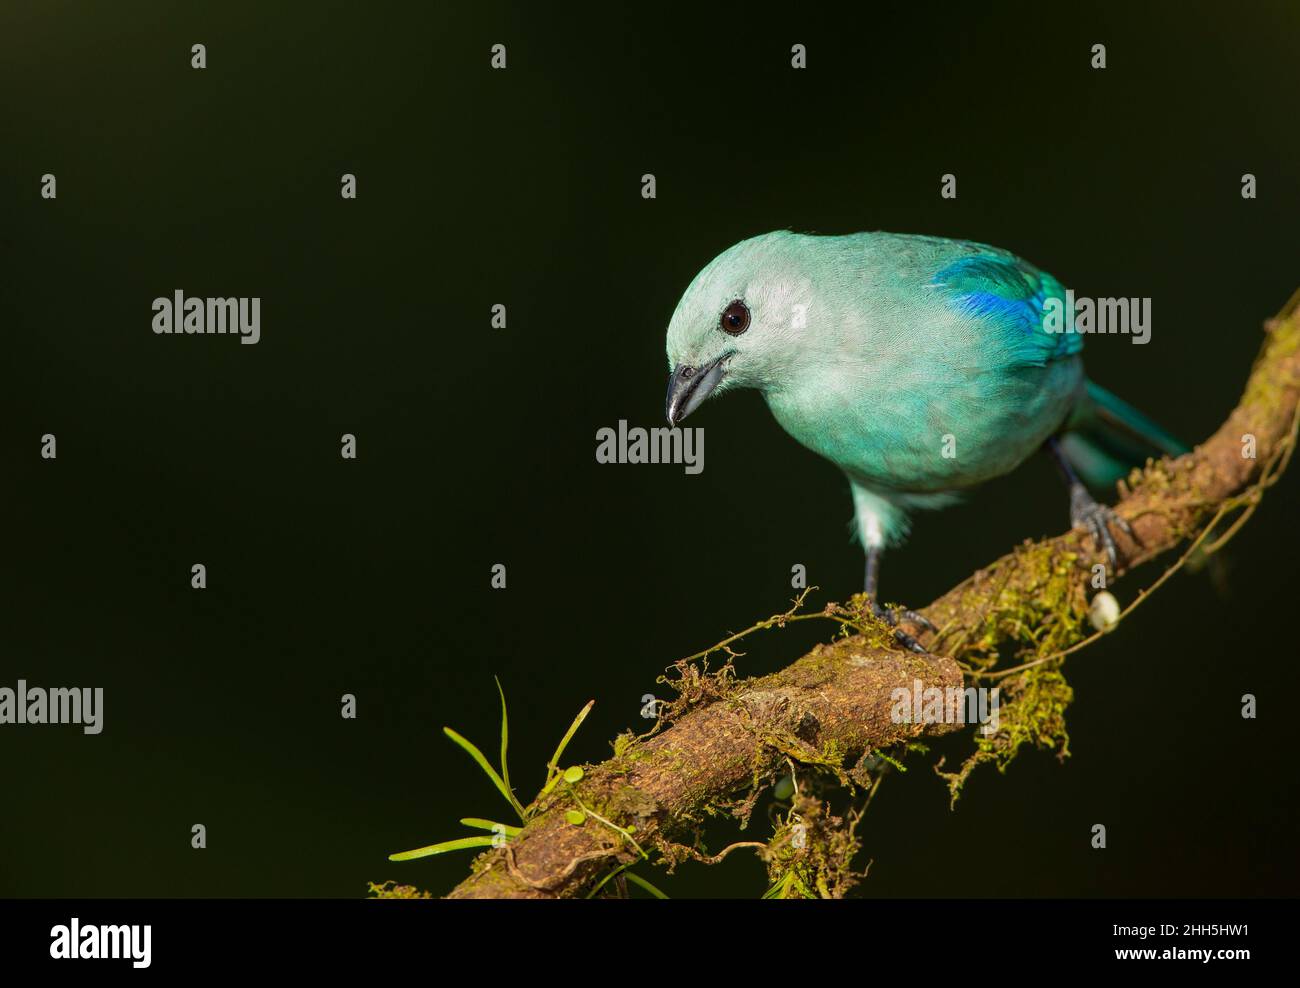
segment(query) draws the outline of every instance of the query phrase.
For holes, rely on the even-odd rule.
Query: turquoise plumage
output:
[[[711,395],[742,387],[759,389],[779,424],[796,440],[837,465],[850,479],[857,532],[868,554],[867,589],[873,598],[880,552],[905,538],[913,511],[943,506],[982,482],[1010,471],[1046,444],[1071,485],[1072,519],[1115,553],[1108,525],[1117,517],[1091,499],[1084,486],[1113,484],[1116,469],[1160,452],[1177,453],[1183,448],[1152,422],[1084,378],[1081,333],[1052,332],[1044,319],[1050,299],[1066,306],[1065,290],[1055,278],[1004,250],[968,241],[884,233],[818,237],[781,231],[746,240],[721,253],[692,280],[671,318],[666,338],[670,375],[666,412],[673,426]]]

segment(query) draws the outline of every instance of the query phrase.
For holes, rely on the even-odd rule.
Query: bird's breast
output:
[[[1072,408],[1082,381],[1081,361],[1073,358],[1041,367],[983,367],[941,360],[882,363],[875,367],[848,365],[794,378],[787,385],[767,393],[768,404],[779,424],[798,442],[827,459],[862,482],[881,489],[917,493],[939,492],[965,489],[1014,469],[1058,429]]]

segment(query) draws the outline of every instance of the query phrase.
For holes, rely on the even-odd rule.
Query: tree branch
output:
[[[981,682],[1001,684],[1020,707],[997,737],[977,739],[978,751],[961,772],[948,777],[955,792],[978,761],[1009,758],[1024,741],[1052,744],[1065,736],[1059,714],[1070,695],[1057,671],[1066,655],[1093,640],[1087,633],[1088,591],[1103,557],[1087,536],[1075,531],[1024,545],[974,574],[922,611],[940,630],[926,645],[937,654],[923,656],[895,651],[887,630],[870,618],[860,597],[813,614],[785,613],[755,627],[767,627],[812,617],[829,617],[855,632],[816,647],[780,673],[736,681],[729,668],[710,674],[685,659],[677,665],[679,697],[661,716],[662,729],[645,738],[620,737],[612,759],[586,768],[580,783],[563,785],[538,800],[519,836],[481,855],[450,898],[551,898],[581,895],[601,876],[656,852],[671,863],[689,856],[708,857],[682,842],[708,814],[729,808],[723,800],[748,790],[737,814],[747,816],[762,787],[789,766],[815,766],[846,783],[872,786],[867,759],[881,749],[961,725],[895,723],[891,694],[897,688],[957,688]],[[1131,524],[1135,539],[1115,531],[1122,561],[1110,581],[1198,536],[1200,551],[1217,549],[1249,516],[1286,466],[1294,449],[1300,404],[1300,298],[1298,291],[1281,315],[1266,324],[1266,337],[1241,400],[1221,427],[1189,455],[1148,465],[1121,484],[1117,511]],[[1221,536],[1212,533],[1234,511],[1239,516]],[[1049,672],[1059,678],[1055,694],[1043,693]],[[578,807],[585,809],[582,824],[570,822]]]

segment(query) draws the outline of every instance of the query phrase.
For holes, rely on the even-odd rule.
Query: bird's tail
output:
[[[1133,467],[1142,465],[1148,458],[1163,455],[1177,456],[1188,452],[1188,447],[1156,423],[1119,398],[1088,380],[1085,391],[1060,440],[1062,451],[1086,485],[1097,492],[1110,492],[1118,480],[1127,475]]]

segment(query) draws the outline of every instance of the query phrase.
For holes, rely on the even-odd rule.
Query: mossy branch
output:
[[[1001,685],[1007,697],[997,732],[976,735],[976,751],[959,772],[947,775],[955,797],[971,768],[985,760],[1004,765],[1025,742],[1066,752],[1063,711],[1071,696],[1060,669],[1065,657],[1090,643],[1087,596],[1102,556],[1087,536],[1075,531],[1029,543],[975,573],[922,611],[940,630],[925,642],[932,656],[895,651],[888,635],[865,612],[860,598],[810,614],[787,612],[755,625],[757,629],[815,617],[839,621],[844,633],[771,676],[737,680],[729,662],[721,672],[709,674],[692,661],[729,648],[732,639],[677,665],[679,699],[663,712],[657,733],[616,740],[614,758],[586,768],[578,784],[549,789],[530,806],[527,822],[506,844],[480,855],[451,898],[550,898],[580,896],[613,870],[655,855],[671,864],[688,857],[717,860],[685,842],[706,816],[728,809],[746,817],[762,787],[792,766],[835,774],[844,784],[864,786],[873,795],[879,778],[864,770],[884,749],[960,725],[895,723],[891,695],[896,688]],[[1183,458],[1150,463],[1121,484],[1117,511],[1132,525],[1133,539],[1115,530],[1122,560],[1107,582],[1190,541],[1197,553],[1213,552],[1236,532],[1290,461],[1300,420],[1300,296],[1298,291],[1281,315],[1266,324],[1266,337],[1240,402],[1216,432]],[[796,883],[789,871],[775,889],[797,884],[820,896],[838,894],[825,869]],[[780,833],[765,853],[769,863],[792,852]],[[580,803],[588,812],[581,826],[566,815]],[[841,829],[846,855],[857,849],[850,829]],[[796,794],[806,818],[815,800]],[[1168,572],[1130,606],[1130,610],[1167,578]],[[1172,565],[1174,571],[1193,557],[1190,549]]]

